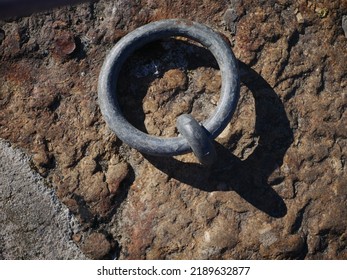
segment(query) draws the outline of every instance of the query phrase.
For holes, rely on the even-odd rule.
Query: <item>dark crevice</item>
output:
[[[79,37],[75,37],[74,40],[75,40],[76,48],[71,55],[71,57],[77,59],[78,61],[86,58],[87,54],[83,43]]]
[[[95,217],[92,213],[89,206],[87,204],[82,196],[76,194],[72,194],[72,200],[73,198],[76,202],[78,206],[78,212],[77,212],[82,222],[90,225],[93,227],[95,227],[95,223],[96,221]]]
[[[305,236],[304,242],[303,246],[299,252],[298,250],[298,253],[295,259],[302,260],[304,260],[305,259],[307,255],[309,250],[308,249],[307,237]]]
[[[290,54],[293,47],[298,43],[300,38],[300,34],[298,30],[295,30],[291,35],[288,41],[288,54]]]
[[[58,109],[61,103],[61,97],[60,95],[56,95],[54,98],[54,99],[51,103],[50,105],[49,103],[48,109],[53,112],[54,111]]]
[[[113,238],[111,242],[113,242],[114,243],[111,250],[110,251],[105,257],[104,259],[113,260],[118,260],[120,256],[122,249],[122,248],[118,242],[119,241],[114,240]]]
[[[281,64],[281,67],[276,76],[277,80],[282,76],[283,72],[284,72],[289,60],[291,52],[294,46],[298,43],[300,38],[300,34],[298,30],[295,30],[291,35],[288,40],[287,56]],[[277,85],[279,83],[278,81]]]
[[[298,85],[294,85],[286,94],[283,99],[284,101],[288,101],[289,100],[295,96],[296,92],[300,86]]]
[[[29,41],[30,37],[28,32],[28,28],[26,27],[20,27],[18,33],[20,38],[19,41],[19,45],[21,49],[23,45]]]
[[[326,80],[323,73],[327,72],[324,70],[326,70],[325,67],[326,69],[325,63],[322,63],[323,67],[322,65],[322,69],[320,75],[321,75],[320,79],[320,83],[318,87],[317,88],[317,94],[321,93],[324,90],[325,86],[325,80]]]
[[[324,253],[326,250],[329,244],[329,238],[328,238],[330,230],[328,230],[330,229],[319,232],[319,244],[317,250],[317,252]]]
[[[297,233],[300,229],[302,225],[303,220],[305,212],[307,208],[310,204],[311,201],[308,201],[298,212],[296,218],[292,226],[291,225],[290,233],[293,234]]]

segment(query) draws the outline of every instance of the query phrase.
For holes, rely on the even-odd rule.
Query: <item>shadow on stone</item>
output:
[[[272,188],[267,182],[268,178],[276,168],[282,165],[284,156],[286,152],[293,140],[293,135],[283,105],[277,95],[271,87],[260,75],[243,63],[239,62],[241,76],[241,80],[251,91],[255,100],[256,116],[255,135],[259,137],[258,145],[251,155],[244,161],[233,155],[230,150],[217,143],[216,144],[218,159],[216,163],[210,167],[205,167],[199,164],[187,163],[183,163],[173,158],[161,158],[144,155],[156,167],[170,176],[182,182],[207,192],[218,191],[235,191],[248,202],[258,209],[273,217],[278,218],[285,216],[287,212],[287,208],[283,200]]]
[[[293,139],[293,135],[283,105],[277,95],[268,83],[257,73],[245,64],[239,61],[239,65],[242,83],[251,91],[255,101],[256,117],[254,136],[259,138],[258,144],[254,151],[246,160],[242,160],[232,154],[231,149],[225,148],[233,146],[234,137],[224,147],[216,142],[218,161],[212,167],[205,167],[198,164],[184,163],[172,158],[162,158],[144,155],[153,165],[170,176],[182,182],[207,192],[218,191],[234,191],[255,207],[273,217],[282,217],[286,215],[287,209],[283,200],[272,188],[267,182],[269,177],[275,169],[282,165],[283,158]],[[144,122],[145,116],[143,109],[143,100],[151,83],[161,75],[170,69],[179,68],[191,70],[201,67],[210,67],[218,70],[218,65],[210,52],[204,48],[194,44],[172,39],[162,42],[158,41],[147,45],[136,52],[127,60],[120,74],[119,79],[118,91],[122,93],[119,96],[119,102],[124,111],[125,116],[131,124],[147,134]],[[130,80],[129,73],[133,73],[134,77]]]

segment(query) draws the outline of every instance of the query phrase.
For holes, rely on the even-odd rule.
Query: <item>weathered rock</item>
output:
[[[82,247],[85,254],[93,259],[102,259],[106,257],[110,252],[112,248],[111,244],[110,243],[107,239],[105,235],[101,233],[93,233],[86,237],[86,239]]]
[[[84,229],[73,238],[93,258],[113,257],[139,259],[225,258],[244,259],[343,259],[347,258],[346,219],[347,199],[346,176],[346,104],[347,40],[344,33],[344,17],[347,13],[347,1],[254,1],[250,0],[176,1],[123,1],[106,1],[69,7],[0,24],[3,35],[0,40],[0,136],[25,149],[32,157],[33,165],[57,191],[58,196],[79,218]],[[239,63],[242,78],[241,97],[233,119],[217,140],[218,162],[210,168],[200,166],[191,154],[170,158],[155,158],[141,155],[117,139],[104,123],[97,104],[97,78],[107,51],[125,34],[142,25],[159,19],[176,17],[191,19],[209,25],[229,40]],[[136,52],[125,64],[119,80],[120,103],[128,120],[140,130],[159,136],[177,135],[176,120],[181,113],[191,113],[199,122],[207,118],[218,102],[221,79],[215,60],[209,52],[189,40],[179,38],[155,42]],[[103,248],[99,253],[98,245],[88,241],[88,236],[106,234]]]
[[[84,255],[71,239],[71,235],[79,230],[77,222],[65,206],[60,203],[57,198],[52,189],[47,188],[42,177],[31,170],[29,158],[23,153],[17,149],[13,149],[9,144],[1,140],[0,145],[0,226],[0,259],[85,259]]]
[[[237,34],[236,33],[236,24],[238,17],[238,15],[235,9],[227,9],[224,15],[224,22],[226,26],[226,27],[230,32],[233,35]]]
[[[70,55],[75,51],[76,47],[75,39],[71,33],[65,31],[57,34],[55,40],[55,53],[59,56],[65,56]]]

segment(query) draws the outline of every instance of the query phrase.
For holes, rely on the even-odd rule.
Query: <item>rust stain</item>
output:
[[[74,36],[70,33],[65,31],[63,32],[61,32],[55,39],[55,53],[59,55],[60,56],[64,56],[72,54],[75,50],[76,48],[76,44]]]

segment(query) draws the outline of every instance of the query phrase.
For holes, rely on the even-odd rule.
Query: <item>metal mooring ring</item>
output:
[[[142,26],[123,37],[112,49],[105,60],[99,76],[98,91],[99,105],[106,122],[113,132],[125,143],[143,153],[158,156],[171,156],[183,154],[193,151],[202,164],[211,164],[215,155],[212,140],[218,136],[230,121],[237,105],[240,89],[240,82],[236,58],[228,45],[221,36],[208,27],[194,22],[178,19],[169,19],[155,22]],[[119,74],[122,67],[127,58],[135,51],[148,43],[173,36],[180,36],[192,39],[200,43],[213,54],[219,66],[222,79],[221,95],[216,109],[211,116],[200,125],[191,117],[183,115],[178,118],[178,129],[182,136],[166,138],[149,135],[137,129],[128,122],[123,115],[117,99],[116,87]]]

